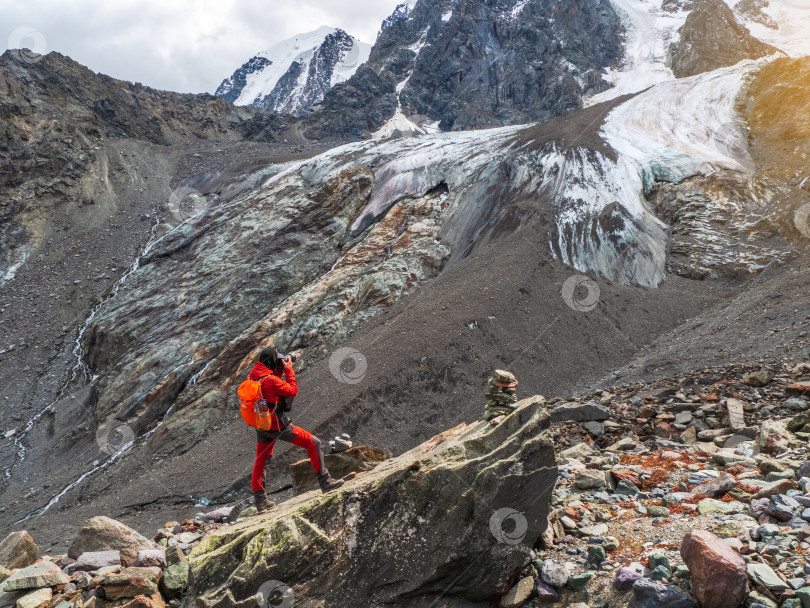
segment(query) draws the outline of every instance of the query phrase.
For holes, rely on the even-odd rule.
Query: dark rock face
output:
[[[531,548],[547,526],[549,496],[558,475],[543,398],[521,400],[518,409],[495,428],[483,421],[450,429],[397,458],[385,462],[333,494],[322,496],[311,492],[282,503],[267,515],[206,537],[190,555],[191,585],[183,605],[211,607],[247,606],[266,581],[284,581],[293,586],[296,606],[330,605],[336,608],[398,604],[417,605],[418,601],[465,599],[479,602],[497,600],[521,566],[528,560]]]
[[[28,406],[39,407],[54,401],[69,370],[76,330],[128,266],[147,238],[157,218],[153,209],[167,198],[178,157],[191,155],[186,145],[199,150],[204,141],[216,139],[222,144],[242,138],[241,126],[258,110],[238,107],[209,95],[185,95],[161,91],[100,75],[55,52],[26,62],[19,53],[7,52],[0,57],[0,204],[0,376],[0,398],[11,406],[0,409],[0,429],[20,426]],[[0,448],[0,466],[7,466],[17,448],[9,441]],[[37,377],[36,390],[25,379]]]
[[[551,0],[454,0],[432,1],[421,0],[411,11],[402,5],[385,23],[367,64],[344,85],[339,85],[325,97],[322,110],[305,122],[308,136],[316,136],[328,128],[337,128],[341,134],[358,139],[376,130],[395,113],[398,97],[404,114],[424,123],[440,121],[441,130],[458,130],[547,120],[581,107],[582,97],[608,88],[600,72],[621,60],[621,25],[609,2],[602,0],[574,0],[562,4]],[[408,79],[398,95],[396,88]]]
[[[292,77],[288,78],[284,85],[280,82],[272,94],[256,104],[258,108],[299,116],[309,111],[314,105],[322,100],[324,96],[332,87],[332,79],[335,68],[347,54],[351,52],[356,43],[354,39],[345,32],[339,29],[327,36],[323,43],[317,50],[313,59],[309,65],[303,89],[299,90],[292,82]],[[291,70],[298,71],[303,68],[295,68],[291,66]]]
[[[779,24],[769,15],[761,9],[769,6],[769,0],[741,0],[734,8],[735,13],[743,18],[753,22],[758,23],[775,30],[779,28]]]
[[[750,35],[749,31],[737,21],[733,12],[722,0],[705,0],[696,4],[680,31],[680,41],[670,47],[672,71],[679,78],[690,76],[735,64],[745,59],[755,59],[775,53],[777,49],[759,41]]]
[[[233,75],[222,82],[215,92],[215,96],[222,98],[232,103],[236,101],[247,82],[247,76],[260,71],[272,64],[272,62],[266,58],[257,56],[252,58],[235,71]]]

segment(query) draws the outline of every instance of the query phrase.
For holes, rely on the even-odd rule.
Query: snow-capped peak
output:
[[[305,33],[283,41],[256,55],[238,69],[220,85],[215,94],[232,102],[236,105],[255,105],[267,110],[296,115],[304,114],[314,105],[321,101],[326,92],[334,86],[349,79],[369,57],[371,45],[360,41],[340,29],[323,26],[314,31]]]

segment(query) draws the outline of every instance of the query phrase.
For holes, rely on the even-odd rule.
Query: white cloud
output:
[[[279,41],[324,25],[339,27],[364,41],[373,43],[382,21],[401,0],[351,0],[343,3],[330,0],[116,0],[0,0],[0,42],[5,50],[20,28],[34,28],[42,35],[36,39],[26,38],[20,45],[30,46],[44,38],[46,52],[57,51],[100,73],[158,88],[186,92],[213,92],[220,82],[253,55]]]

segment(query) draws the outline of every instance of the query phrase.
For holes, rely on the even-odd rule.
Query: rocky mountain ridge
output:
[[[544,0],[504,0],[497,2],[461,2],[457,0],[417,2],[413,7],[401,7],[385,22],[368,60],[352,78],[326,95],[318,111],[303,122],[307,137],[317,137],[328,129],[355,140],[379,131],[387,121],[401,114],[416,126],[432,124],[434,129],[459,130],[546,120],[580,107],[583,96],[607,88],[598,73],[621,58],[621,45],[619,19],[607,3],[585,0],[564,7]]]

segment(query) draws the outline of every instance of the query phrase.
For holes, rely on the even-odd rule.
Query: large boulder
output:
[[[10,533],[0,544],[0,566],[11,569],[22,568],[26,567],[34,563],[37,559],[39,554],[39,550],[33,539],[28,532],[24,531]]]
[[[390,457],[384,450],[371,446],[364,445],[351,448],[342,452],[328,454],[324,457],[326,466],[333,478],[342,478],[354,472],[358,473],[372,469]],[[309,459],[304,459],[290,465],[293,483],[294,493],[299,494],[319,488],[318,481]]]
[[[154,548],[154,543],[119,521],[103,516],[97,516],[86,520],[75,537],[68,551],[68,556],[76,560],[84,552],[90,552],[116,550],[120,551],[121,560],[124,565],[128,565],[136,559],[139,550]]]
[[[184,596],[185,606],[198,608],[250,605],[262,585],[277,580],[293,586],[296,605],[307,606],[328,600],[332,608],[424,601],[425,605],[440,597],[455,596],[478,602],[493,602],[506,593],[515,574],[529,559],[531,549],[548,524],[548,499],[558,475],[549,429],[550,417],[540,397],[519,401],[517,410],[494,427],[485,422],[460,425],[346,483],[339,491],[324,495],[312,492],[289,499],[267,514],[209,534],[191,553],[189,592]]]
[[[7,592],[44,588],[45,587],[52,587],[70,582],[70,578],[57,566],[53,563],[48,561],[42,561],[17,571],[3,583],[2,589]]]
[[[158,593],[158,587],[162,574],[160,568],[142,567],[129,567],[119,572],[106,575],[101,583],[107,600],[118,600],[124,598],[133,598],[139,595],[149,596]]]
[[[106,551],[90,551],[82,553],[77,559],[74,569],[78,571],[95,571],[101,568],[121,564],[121,555],[119,551],[115,550],[110,550]]]
[[[683,593],[677,588],[658,583],[646,578],[640,578],[634,582],[632,589],[633,594],[628,605],[629,608],[697,608],[696,602]]]
[[[685,535],[681,547],[681,555],[691,574],[691,584],[693,592],[703,608],[737,608],[746,596],[748,579],[746,562],[731,546],[715,535],[705,530],[693,530]]]

